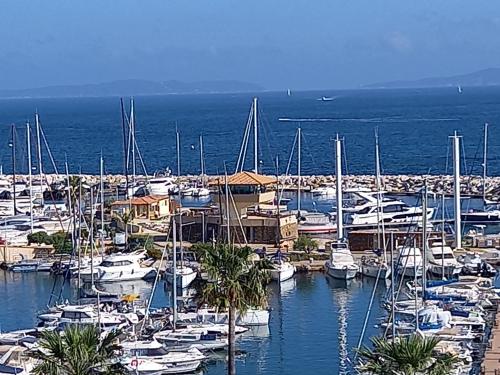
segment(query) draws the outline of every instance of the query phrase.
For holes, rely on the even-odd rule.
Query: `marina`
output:
[[[341,374],[372,374],[368,366],[376,364],[365,351],[377,350],[377,336],[394,346],[415,340],[437,340],[434,352],[453,359],[449,375],[477,375],[492,355],[487,349],[499,299],[496,266],[500,265],[499,177],[489,177],[487,126],[483,128],[482,174],[461,167],[463,138],[453,132],[448,150],[452,175],[385,175],[381,167],[385,159],[377,127],[373,134],[373,175],[352,175],[347,173],[346,138],[336,133],[333,143],[331,175],[304,175],[304,148],[308,141],[298,125],[285,166],[275,159],[275,173],[265,173],[258,153],[264,148],[265,129],[257,98],[252,99],[234,170],[207,174],[204,135],[191,145],[197,152],[200,174],[182,175],[182,134],[176,129],[173,166],[148,175],[139,145],[134,100],[126,108],[122,100],[123,174],[106,173],[107,158],[98,157],[99,174],[72,174],[66,161],[63,173],[46,173],[55,163],[45,163],[43,155],[53,156],[37,112],[33,126],[25,125],[28,174],[17,173],[21,151],[16,126],[11,126],[11,173],[1,171],[0,245],[3,286],[0,297],[8,302],[0,314],[0,344],[7,346],[2,366],[21,368],[26,375],[38,364],[31,354],[47,335],[79,327],[95,327],[105,335],[119,334],[117,339],[124,349],[114,355],[129,374],[193,373],[222,374],[235,357],[238,373],[303,373],[292,364],[307,357],[308,367],[322,374],[327,367]],[[17,304],[18,298],[29,299],[29,304]],[[234,273],[238,281],[225,279]],[[243,283],[239,289],[231,289],[235,283]]]

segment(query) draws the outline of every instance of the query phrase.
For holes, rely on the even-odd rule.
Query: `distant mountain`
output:
[[[169,81],[159,82],[144,80],[128,79],[96,84],[51,86],[27,89],[0,89],[0,98],[26,98],[59,97],[87,97],[120,96],[154,95],[177,94],[227,93],[264,91],[261,86],[247,82],[235,81],[213,81],[185,82],[173,80]]]
[[[444,77],[433,77],[416,80],[407,80],[383,82],[366,85],[362,88],[415,88],[436,87],[465,86],[495,86],[500,85],[500,68],[490,68],[467,74]]]

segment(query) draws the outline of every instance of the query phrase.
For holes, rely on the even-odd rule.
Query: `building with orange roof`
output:
[[[122,200],[113,202],[111,208],[112,215],[128,213],[133,211],[134,218],[140,218],[152,220],[168,216],[174,208],[174,206],[171,202],[169,196],[161,195],[150,195],[142,197],[135,197],[128,200]]]

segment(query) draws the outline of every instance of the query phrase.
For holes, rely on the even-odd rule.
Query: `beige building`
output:
[[[286,207],[280,207],[279,211],[275,201],[276,195],[275,187],[276,183],[276,178],[261,175],[251,172],[244,171],[228,177],[227,184],[230,194],[226,197],[225,191],[226,183],[224,176],[214,183],[220,190],[220,194],[215,194],[215,202],[220,205],[222,211],[223,223],[219,223],[221,227],[221,234],[227,237],[227,214],[229,210],[229,225],[233,240],[241,243],[276,244],[278,239],[283,244],[293,241],[298,237],[298,225],[296,216],[286,211]]]
[[[150,196],[138,197],[126,200],[112,202],[111,211],[112,215],[117,215],[132,212],[135,219],[146,219],[150,220],[159,219],[168,215],[172,212],[173,206],[171,203],[169,196],[149,195]]]

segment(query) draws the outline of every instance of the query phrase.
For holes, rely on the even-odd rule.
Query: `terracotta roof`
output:
[[[159,202],[169,198],[169,196],[167,195],[147,195],[149,196],[140,197],[136,197],[129,200],[125,200],[117,201],[113,202],[112,205],[146,205]]]
[[[246,171],[245,171],[234,174],[228,177],[228,185],[264,185],[275,184],[276,180],[275,178]],[[225,177],[221,177],[217,179],[211,184],[225,184]]]

